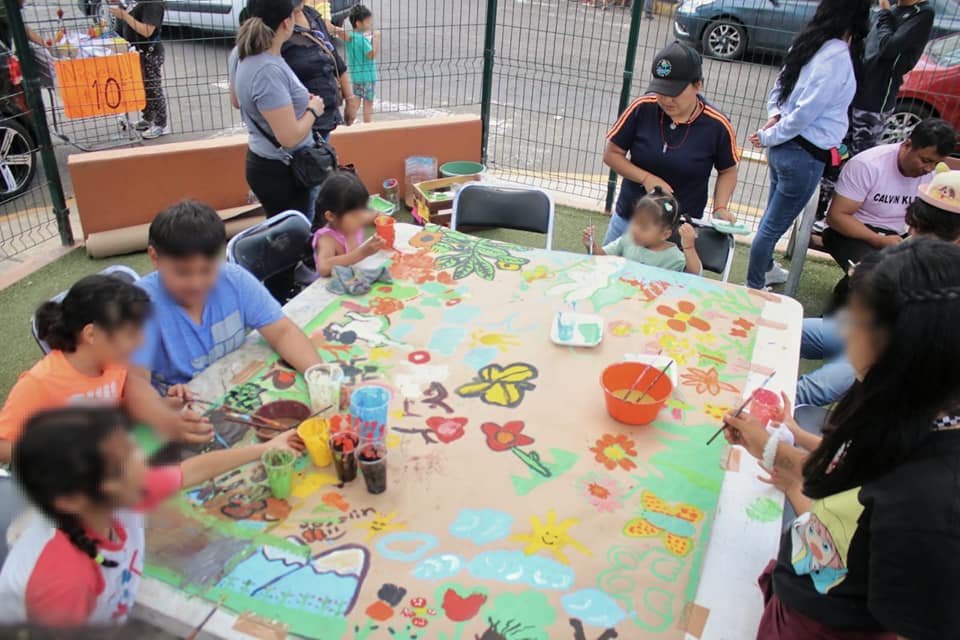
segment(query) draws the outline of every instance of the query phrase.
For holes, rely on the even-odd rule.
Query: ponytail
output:
[[[268,50],[272,44],[275,36],[275,30],[271,28],[259,16],[251,16],[240,27],[236,40],[239,60],[262,53]]]
[[[27,421],[21,437],[14,445],[12,459],[13,472],[28,499],[64,533],[73,545],[101,566],[107,568],[117,567],[117,563],[103,557],[95,540],[89,537],[76,515],[60,511],[56,504],[58,498],[74,495],[83,495],[96,504],[104,505],[109,501],[102,491],[103,482],[118,473],[123,464],[110,464],[105,458],[103,444],[108,438],[127,429],[129,421],[123,412],[115,408],[101,407],[75,407],[37,413]]]
[[[149,314],[151,306],[148,294],[141,288],[112,276],[102,275],[92,275],[77,281],[60,301],[49,301],[42,304],[35,313],[37,336],[52,348],[68,352],[76,351],[80,333],[87,324],[93,324],[109,332],[128,324],[140,326]]]

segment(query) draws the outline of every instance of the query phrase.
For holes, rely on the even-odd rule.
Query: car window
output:
[[[960,62],[960,34],[943,37],[932,41],[926,46],[925,55],[933,60],[937,66],[944,67],[957,66]]]

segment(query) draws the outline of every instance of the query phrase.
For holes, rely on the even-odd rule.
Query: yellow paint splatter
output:
[[[337,483],[338,479],[334,476],[326,473],[312,473],[294,475],[294,480],[291,492],[291,496],[299,498],[305,498],[317,492],[324,486]]]
[[[532,555],[543,549],[552,553],[558,561],[564,564],[569,564],[569,560],[563,552],[563,547],[570,546],[587,555],[592,554],[589,550],[569,535],[568,529],[580,522],[575,519],[567,519],[557,523],[555,510],[549,510],[547,516],[546,523],[542,523],[537,516],[531,516],[530,521],[534,530],[528,534],[517,534],[510,536],[512,540],[528,543],[523,552],[527,555]]]
[[[520,342],[515,335],[508,334],[488,332],[479,328],[471,333],[471,348],[480,347],[494,347],[504,352],[513,347],[520,345]]]
[[[357,524],[356,528],[367,529],[367,534],[364,540],[368,542],[377,535],[391,531],[401,530],[406,528],[406,523],[393,523],[397,515],[396,510],[386,515],[375,512],[371,520],[367,522]]]
[[[376,361],[388,361],[393,359],[394,355],[394,350],[392,349],[381,347],[374,347],[369,350],[369,359]]]

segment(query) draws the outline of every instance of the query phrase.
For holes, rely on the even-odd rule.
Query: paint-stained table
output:
[[[262,470],[257,463],[181,495],[149,521],[146,575],[138,599],[140,616],[182,634],[201,621],[221,597],[225,603],[203,629],[214,638],[246,637],[234,628],[239,612],[290,624],[290,633],[316,638],[480,638],[484,640],[632,638],[746,638],[755,633],[762,603],[755,579],[777,548],[783,496],[755,478],[761,470],[745,451],[705,443],[723,415],[775,369],[771,388],[793,392],[803,310],[794,300],[608,258],[531,250],[442,230],[398,225],[398,253],[376,255],[367,264],[387,264],[395,282],[377,284],[365,297],[336,297],[318,281],[287,305],[286,313],[310,334],[325,360],[340,362],[352,384],[381,384],[392,389],[388,492],[375,497],[366,492],[362,478],[339,487],[331,471],[301,462],[292,497],[285,502],[264,495]],[[201,396],[245,411],[277,398],[306,398],[303,383],[253,334],[243,348],[213,365],[190,385]],[[632,429],[607,417],[598,375],[610,363],[661,352],[676,361],[674,394],[653,425]],[[555,312],[573,309],[603,316],[603,342],[592,350],[557,346],[548,339]]]

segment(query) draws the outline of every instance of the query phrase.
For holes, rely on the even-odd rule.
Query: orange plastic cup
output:
[[[387,249],[394,249],[395,233],[395,219],[389,216],[382,216],[376,216],[375,221],[376,232],[384,241]]]
[[[646,425],[654,421],[673,391],[673,384],[668,372],[660,376],[661,370],[642,363],[624,362],[608,366],[601,375],[601,386],[604,391],[607,411],[612,418],[624,424],[637,426]],[[634,387],[634,392],[629,395],[630,387]],[[640,399],[640,402],[630,401]],[[641,396],[646,389],[646,394]]]
[[[758,419],[765,427],[769,422],[778,423],[783,422],[784,414],[784,408],[779,394],[767,389],[757,389],[754,393],[752,397],[749,409],[750,415]]]

